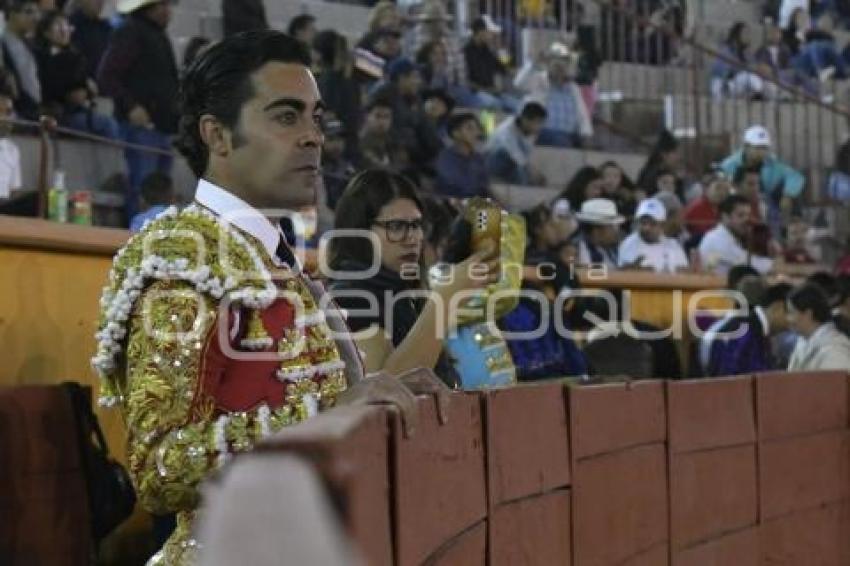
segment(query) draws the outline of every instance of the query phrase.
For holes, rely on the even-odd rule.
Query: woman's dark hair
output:
[[[814,284],[807,283],[792,292],[788,300],[797,312],[811,311],[815,321],[821,323],[826,323],[832,320],[831,310],[828,299],[821,288]]]
[[[178,136],[174,146],[186,157],[193,172],[200,177],[207,169],[209,152],[200,135],[199,122],[202,115],[211,113],[227,128],[236,129],[241,108],[255,94],[250,76],[268,62],[292,63],[310,66],[310,54],[306,46],[289,36],[276,31],[264,30],[236,34],[210,46],[188,68],[181,82],[180,106],[181,112]]]
[[[313,49],[318,53],[320,66],[327,69],[331,69],[335,67],[339,54],[347,51],[348,47],[347,39],[342,35],[333,30],[324,30],[316,34],[313,43]]]
[[[730,28],[726,40],[726,44],[738,57],[742,56],[747,46],[742,43],[742,36],[745,29],[747,29],[747,24],[737,20]]]
[[[662,166],[665,154],[668,154],[678,150],[680,146],[678,141],[672,133],[666,129],[661,131],[645,164],[638,177],[638,185],[642,190],[650,189],[656,185],[655,180],[657,169]]]
[[[605,162],[601,165],[598,168],[601,176],[604,176],[604,170],[609,167],[613,167],[617,168],[620,172],[621,176],[621,186],[629,190],[633,191],[636,187],[635,183],[631,179],[626,173],[620,165],[620,164],[612,160],[610,160]]]
[[[415,185],[404,176],[383,170],[365,170],[351,179],[337,204],[334,229],[349,229],[370,230],[382,208],[396,199],[402,198],[412,200],[425,217],[425,209],[416,191]],[[332,268],[339,269],[345,260],[353,260],[359,263],[371,264],[374,252],[370,240],[362,237],[337,237],[332,240],[329,251],[329,263]]]
[[[297,33],[308,27],[315,22],[315,16],[308,14],[302,14],[295,16],[290,22],[287,31],[289,35],[294,37]]]
[[[576,211],[580,210],[581,206],[585,199],[585,190],[588,185],[602,177],[600,170],[591,166],[584,166],[576,172],[560,196],[568,199],[572,210]]]
[[[793,10],[788,20],[788,24],[786,28],[790,33],[795,33],[798,31],[796,21],[797,16],[799,12],[806,12],[807,10],[801,7],[798,7]]]
[[[834,169],[839,172],[843,173],[846,175],[850,175],[850,142],[846,142],[840,146],[837,152],[834,165]]]
[[[437,249],[449,236],[449,232],[448,227],[452,225],[459,213],[447,200],[436,196],[428,195],[423,195],[421,198],[423,215],[425,220],[424,229],[425,241]]]
[[[202,36],[193,36],[188,42],[185,48],[183,56],[183,68],[186,69],[191,65],[198,56],[202,49],[203,49],[212,43],[209,38]]]
[[[550,219],[552,215],[551,208],[544,203],[541,203],[533,208],[522,212],[525,221],[527,236],[527,247],[533,249],[537,249],[537,236],[539,231]]]
[[[62,18],[66,18],[65,14],[57,10],[51,10],[42,14],[35,31],[35,43],[38,48],[47,49],[50,45],[50,43],[46,36],[49,30],[58,19]]]

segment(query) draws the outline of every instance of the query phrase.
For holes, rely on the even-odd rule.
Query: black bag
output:
[[[67,382],[62,385],[67,391],[74,410],[81,461],[86,480],[90,510],[92,534],[95,541],[99,542],[132,514],[136,500],[136,495],[128,473],[123,466],[110,457],[105,440],[97,419],[92,410],[90,398],[86,390],[79,383]]]

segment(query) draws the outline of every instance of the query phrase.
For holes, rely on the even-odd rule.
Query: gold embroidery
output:
[[[190,536],[192,516],[199,499],[197,485],[231,453],[249,450],[262,436],[309,417],[311,407],[329,408],[346,385],[344,370],[330,368],[326,375],[317,374],[315,364],[340,360],[338,351],[307,287],[295,276],[284,284],[300,295],[304,307],[301,315],[308,318],[305,333],[288,328],[277,347],[283,353],[301,345],[294,359],[282,362],[280,367],[299,367],[311,375],[295,383],[286,381],[280,385],[287,389],[282,407],[259,407],[246,413],[216,414],[215,400],[201,389],[200,369],[217,317],[218,299],[209,293],[199,291],[195,282],[177,278],[150,279],[133,304],[116,368],[102,374],[102,394],[118,400],[128,431],[128,458],[130,471],[142,507],[159,514],[178,512],[178,527],[156,558],[162,564],[179,565],[192,563],[196,549]],[[155,221],[145,231],[192,230],[203,237],[205,255],[194,253],[198,243],[191,238],[162,237],[154,242],[154,252],[166,262],[198,257],[186,262],[187,269],[200,264],[208,266],[211,274],[223,281],[237,269],[250,279],[239,281],[239,288],[263,289],[264,283],[248,250],[221,231],[215,221],[191,211],[172,218]],[[137,235],[117,259],[110,277],[110,293],[115,293],[143,260],[143,238]],[[259,313],[252,310],[248,336],[262,339],[258,329]],[[255,249],[261,249],[253,239],[245,235],[244,240]],[[101,319],[101,327],[105,327],[105,313]],[[222,250],[228,259],[218,258]],[[231,281],[223,287],[235,288]]]

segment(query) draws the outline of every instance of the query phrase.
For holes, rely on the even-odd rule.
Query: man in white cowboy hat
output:
[[[104,93],[114,99],[116,117],[122,125],[125,139],[129,142],[166,150],[170,149],[170,136],[176,134],[179,114],[178,105],[179,73],[172,45],[166,30],[171,18],[171,3],[166,0],[119,0],[118,11],[126,16],[124,21],[113,33],[100,67],[98,79]],[[170,157],[136,151],[127,151],[126,156],[128,163],[131,190],[127,200],[127,214],[132,217],[138,205],[138,190],[143,179],[150,173],[157,170],[167,172],[171,165]]]
[[[674,239],[666,237],[663,232],[665,222],[667,218],[667,212],[664,204],[656,198],[651,198],[641,201],[636,212],[636,230],[622,242],[619,248],[619,262],[621,267],[649,269],[659,272],[674,272],[688,267],[688,259],[680,243]]]
[[[618,268],[618,245],[620,238],[620,226],[625,220],[624,216],[619,215],[615,203],[609,199],[601,198],[596,198],[585,201],[576,217],[580,224],[580,234],[578,238],[578,265],[602,265],[612,268]]]
[[[514,82],[516,88],[544,102],[548,112],[547,121],[538,140],[538,144],[559,147],[574,147],[581,146],[584,139],[593,135],[592,122],[579,87],[575,81],[578,61],[578,54],[563,43],[555,42],[550,47],[545,56],[546,68],[541,68],[532,61],[527,63],[518,73]]]
[[[447,12],[445,0],[427,0],[422,3],[420,11],[416,19],[417,24],[413,31],[413,41],[408,43],[407,56],[413,59],[425,45],[431,42],[440,42],[446,50],[447,58],[447,75],[451,83],[460,87],[465,87],[467,82],[467,70],[464,55],[460,46],[460,39],[450,25],[452,18]]]

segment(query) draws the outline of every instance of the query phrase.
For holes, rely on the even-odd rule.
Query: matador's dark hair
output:
[[[288,35],[273,30],[263,30],[236,34],[212,45],[203,51],[187,69],[181,83],[180,96],[181,115],[178,136],[174,146],[186,157],[193,172],[200,177],[205,173],[208,164],[209,152],[200,135],[199,126],[200,118],[206,114],[215,115],[227,128],[236,128],[242,105],[254,95],[251,75],[268,62],[296,63],[309,67],[311,58],[307,47]]]

